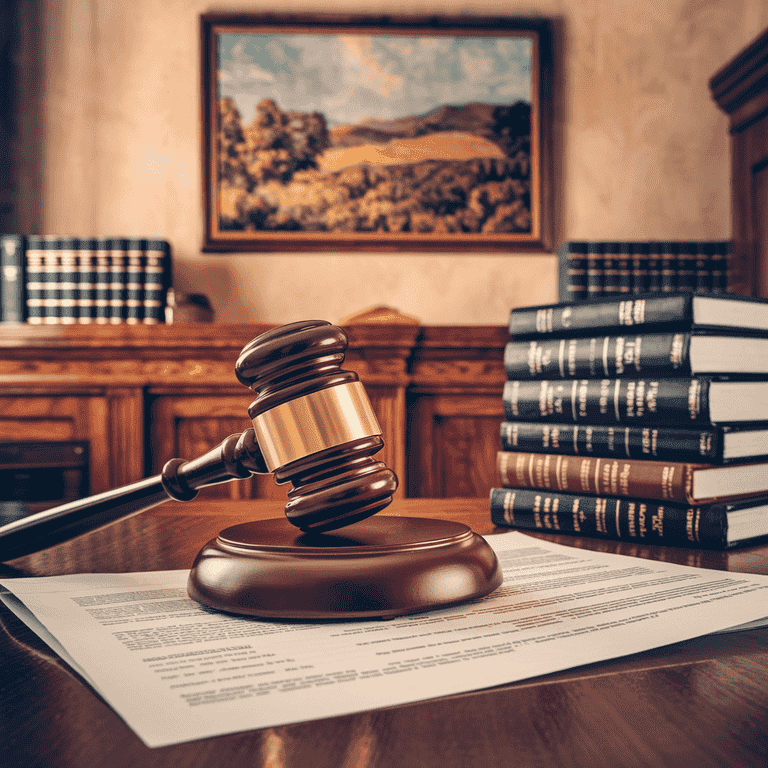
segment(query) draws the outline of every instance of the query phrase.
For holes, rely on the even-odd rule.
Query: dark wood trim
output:
[[[729,115],[731,132],[734,133],[745,129],[768,112],[768,29],[711,77],[710,86],[713,98],[721,109]]]
[[[551,20],[541,17],[442,16],[341,14],[302,14],[298,15],[233,12],[211,12],[200,15],[200,78],[203,250],[212,253],[255,251],[295,251],[322,252],[343,250],[351,252],[369,251],[396,252],[406,249],[423,252],[433,251],[550,252],[553,247],[553,111],[552,107],[554,63]],[[532,78],[531,160],[532,166],[530,196],[531,228],[529,232],[388,232],[370,231],[334,232],[267,229],[257,229],[251,232],[221,228],[216,193],[218,189],[218,154],[214,145],[219,132],[216,72],[218,32],[249,32],[311,34],[353,34],[357,33],[422,35],[495,36],[529,33],[534,43]]]
[[[765,221],[765,207],[768,200],[768,174],[765,170],[768,159],[768,29],[710,78],[710,87],[713,99],[728,116],[731,139],[731,179],[733,251],[731,269],[733,275],[732,292],[768,297],[768,226]]]

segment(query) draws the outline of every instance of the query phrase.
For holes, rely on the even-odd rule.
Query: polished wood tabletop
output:
[[[154,749],[147,748],[102,699],[4,606],[0,606],[0,704],[2,735],[0,765],[4,768],[62,767],[113,768],[239,766],[274,768],[421,768],[541,766],[644,766],[764,768],[768,763],[768,628],[704,637],[644,653],[480,691],[345,716],[245,732]],[[0,565],[2,577],[94,572],[125,572],[188,568],[201,547],[221,529],[238,522],[281,516],[282,502],[197,500],[186,504],[170,502],[57,547]],[[536,534],[562,544],[722,570],[768,574],[768,543],[726,552],[656,547],[560,535]],[[383,513],[460,520],[488,537],[504,531],[491,525],[487,499],[413,500],[398,500]]]

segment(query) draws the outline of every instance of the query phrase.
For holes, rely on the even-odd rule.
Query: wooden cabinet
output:
[[[143,448],[142,399],[141,390],[128,388],[96,386],[58,381],[42,382],[34,376],[5,377],[0,387],[0,442],[59,442],[84,441],[89,444],[89,473],[91,493],[98,493],[140,478],[143,470]]]
[[[509,337],[505,327],[428,327],[422,329],[411,360],[408,396],[408,495],[412,497],[453,497],[486,496],[496,483],[496,454],[499,448],[500,424],[504,416],[501,394],[505,378],[502,363],[503,347]]]
[[[768,29],[710,79],[710,85],[713,97],[721,109],[728,114],[731,139],[732,173],[732,211],[734,292],[764,297],[768,297]]]
[[[229,435],[249,428],[247,409],[254,395],[236,380],[233,366],[243,346],[270,326],[242,324],[179,324],[151,328],[132,326],[0,326],[0,440],[88,440],[91,459],[91,493],[108,489],[160,472],[165,462],[174,457],[195,459]],[[506,327],[426,327],[411,323],[363,323],[344,326],[350,340],[344,368],[356,371],[364,384],[383,431],[385,447],[377,456],[398,474],[398,496],[484,496],[495,482],[495,460],[503,411],[501,400],[504,377],[502,359],[507,336]],[[205,489],[203,496],[217,498],[285,498],[288,488],[276,485],[271,477],[258,477]]]

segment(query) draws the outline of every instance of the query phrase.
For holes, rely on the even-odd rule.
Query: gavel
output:
[[[223,440],[219,445],[191,462],[176,458],[167,461],[159,475],[31,515],[0,527],[0,561],[39,551],[170,500],[191,501],[202,487],[271,472],[278,484],[292,483],[285,509],[286,518],[301,531],[321,532],[340,528],[375,514],[389,505],[399,482],[394,472],[372,456],[384,446],[381,430],[366,393],[355,372],[342,370],[348,338],[341,328],[320,320],[299,322],[279,327],[260,335],[243,348],[234,368],[238,380],[257,394],[248,411],[253,427]]]
[[[398,483],[395,473],[373,457],[383,446],[381,429],[357,373],[342,370],[348,338],[342,329],[324,321],[306,321],[279,327],[257,337],[243,349],[234,368],[238,379],[257,394],[248,411],[253,427],[225,439],[220,445],[191,462],[176,458],[166,462],[160,475],[29,516],[0,527],[0,560],[8,560],[44,549],[169,500],[191,501],[201,487],[270,472],[279,484],[291,482],[284,518],[243,523],[223,530],[200,550],[190,570],[187,589],[191,598],[215,610],[275,619],[327,620],[392,617],[452,605],[486,595],[502,583],[501,569],[491,547],[465,524],[449,521],[391,516],[368,519],[389,505]]]

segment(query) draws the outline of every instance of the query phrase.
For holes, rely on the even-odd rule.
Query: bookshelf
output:
[[[731,291],[768,298],[768,227],[766,215],[768,208],[768,29],[711,77],[710,88],[713,99],[728,116],[731,150],[732,229],[734,282]]]

